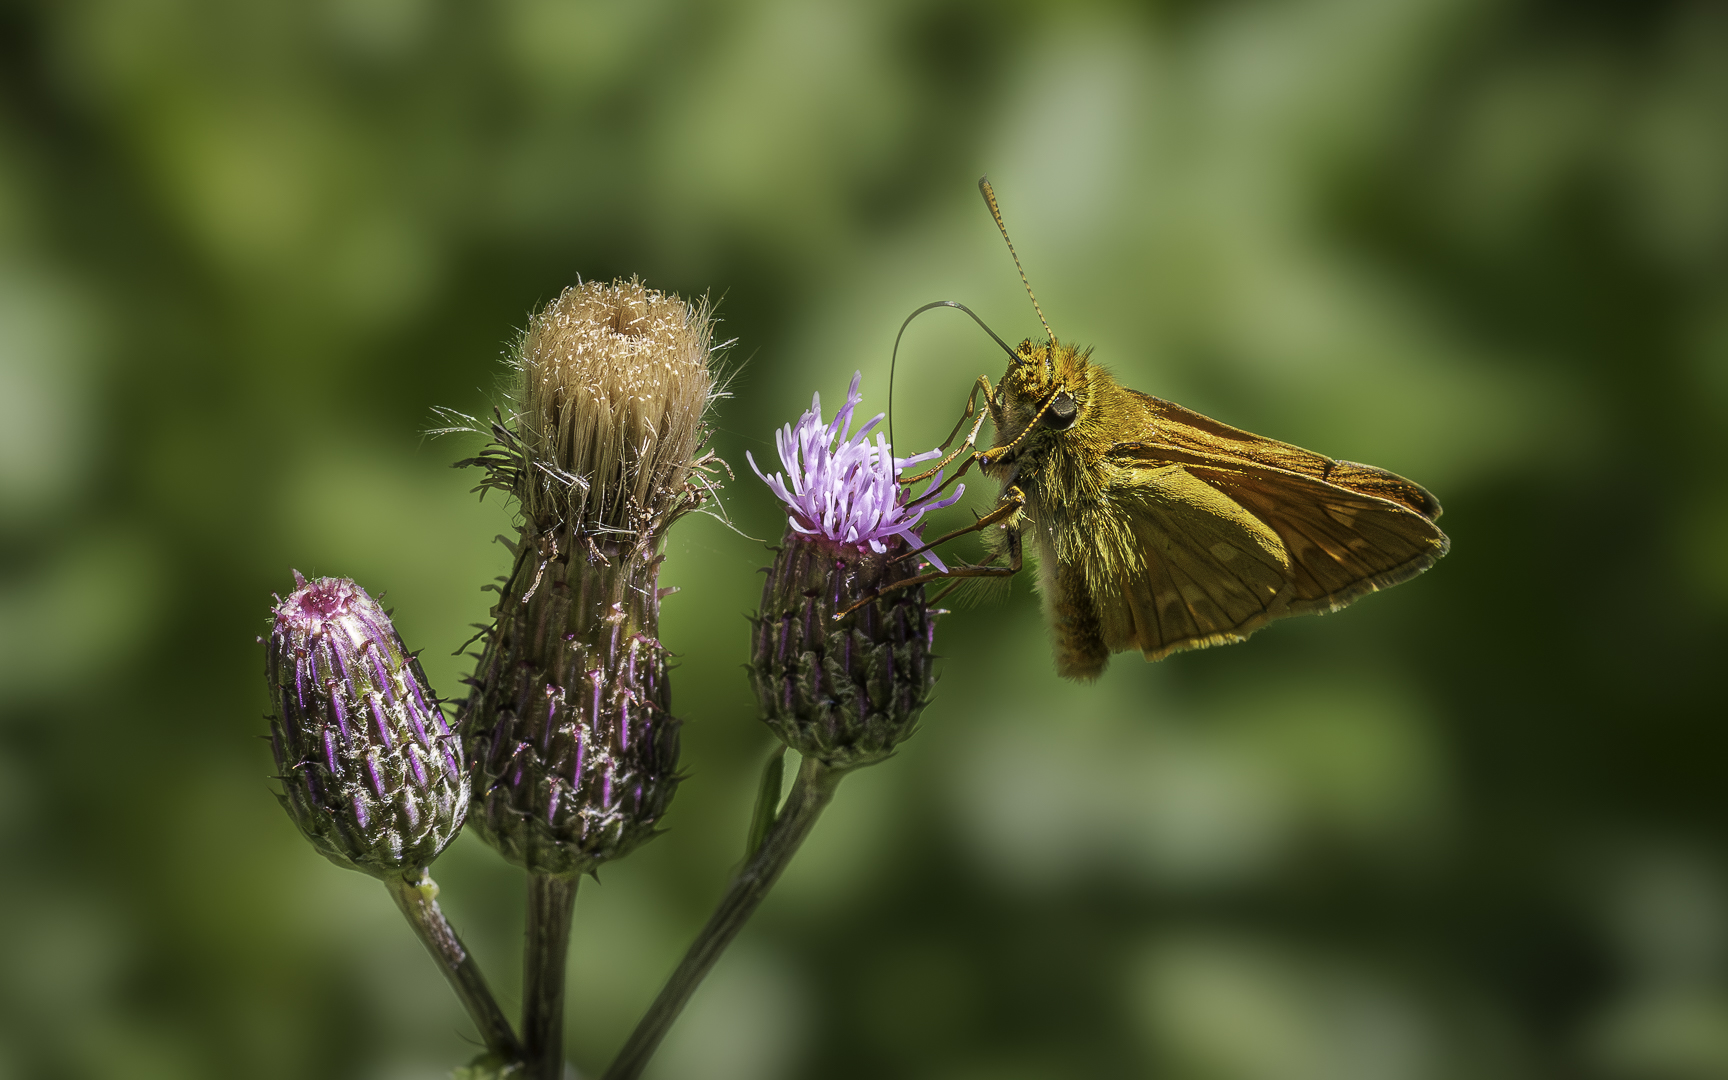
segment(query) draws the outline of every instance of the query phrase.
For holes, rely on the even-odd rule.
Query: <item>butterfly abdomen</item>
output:
[[[1046,526],[1036,528],[1034,545],[1038,559],[1039,582],[1046,617],[1053,633],[1058,673],[1064,677],[1090,680],[1100,675],[1109,662],[1111,651],[1105,641],[1098,605],[1086,581],[1085,563],[1069,545],[1085,539],[1071,523],[1049,522],[1055,528],[1065,528],[1065,536],[1053,537]]]
[[[1104,640],[1096,606],[1077,566],[1055,564],[1053,570],[1054,586],[1046,589],[1047,614],[1055,637],[1056,664],[1058,673],[1064,677],[1090,680],[1100,675],[1109,662],[1111,653]]]

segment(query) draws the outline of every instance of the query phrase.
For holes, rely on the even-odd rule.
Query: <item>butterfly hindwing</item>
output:
[[[1180,464],[1135,467],[1121,472],[1114,501],[1127,516],[1141,564],[1119,572],[1114,593],[1099,593],[1106,642],[1113,651],[1138,647],[1154,660],[1176,649],[1236,640],[1267,620],[1267,611],[1278,610],[1289,587],[1288,554],[1278,533]]]

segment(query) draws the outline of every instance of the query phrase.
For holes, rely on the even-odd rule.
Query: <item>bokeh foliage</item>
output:
[[[720,301],[734,374],[718,448],[743,474],[728,495],[736,533],[703,518],[678,526],[663,579],[689,771],[662,838],[586,886],[577,906],[569,1049],[586,1071],[602,1066],[706,912],[741,850],[755,771],[769,747],[740,671],[775,509],[742,463],[819,388],[833,407],[854,368],[880,408],[893,329],[917,303],[959,298],[1013,339],[1037,327],[972,183],[989,171],[1047,314],[1133,385],[1259,432],[1411,475],[1441,496],[1455,552],[1425,577],[1337,616],[1278,625],[1244,646],[1116,667],[1090,688],[1057,681],[1028,589],[944,620],[941,696],[896,760],[852,778],[786,880],[692,1006],[655,1067],[659,1080],[889,1077],[994,1080],[1153,1075],[1179,1080],[1425,1080],[1446,1077],[1728,1077],[1728,735],[1716,669],[1728,640],[1728,480],[1728,22],[1717,5],[1489,0],[1095,3],[455,0],[0,1],[0,1073],[0,1077],[437,1077],[467,1053],[464,1017],[377,885],[319,860],[267,794],[259,633],[289,570],[352,576],[386,599],[440,691],[455,696],[467,661],[450,656],[486,611],[510,515],[446,466],[474,446],[425,436],[435,404],[481,413],[497,398],[501,350],[532,309],[578,277],[628,276]],[[894,426],[904,451],[934,443],[998,353],[956,314],[917,323],[901,359]],[[435,867],[448,909],[513,1008],[522,902],[520,876],[467,835]]]

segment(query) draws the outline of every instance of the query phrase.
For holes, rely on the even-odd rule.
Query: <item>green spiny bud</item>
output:
[[[468,808],[469,786],[458,742],[451,733],[417,659],[407,651],[385,611],[358,585],[346,579],[321,578],[309,583],[296,572],[296,589],[277,604],[267,645],[266,676],[276,715],[271,718],[271,744],[283,789],[277,798],[318,851],[339,865],[382,877],[423,868],[439,855],[460,829]]]

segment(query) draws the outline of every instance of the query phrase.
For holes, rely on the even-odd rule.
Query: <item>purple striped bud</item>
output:
[[[462,825],[469,803],[469,786],[459,743],[453,736],[417,660],[408,653],[385,611],[360,586],[346,579],[321,578],[309,583],[296,572],[296,590],[277,604],[266,656],[266,675],[275,714],[271,719],[271,745],[284,791],[277,798],[317,850],[336,864],[382,877],[427,866],[448,845]]]
[[[916,499],[898,480],[902,467],[938,456],[936,451],[897,460],[881,435],[868,439],[881,415],[851,434],[851,419],[861,397],[855,375],[846,402],[829,424],[822,421],[819,396],[807,412],[776,435],[784,474],[765,475],[751,458],[751,466],[788,507],[788,528],[765,585],[761,609],[755,620],[750,674],[764,720],[790,747],[835,769],[851,769],[884,760],[913,730],[934,684],[932,645],[936,613],[927,607],[922,587],[904,588],[877,596],[872,595],[920,572],[913,560],[896,560],[920,542],[916,528],[924,511],[950,506],[965,490],[940,500],[941,472]],[[838,621],[833,616],[857,607]]]
[[[658,639],[660,549],[667,527],[712,494],[704,411],[716,393],[709,365],[712,326],[707,311],[633,282],[576,285],[534,317],[518,349],[519,392],[512,421],[493,425],[494,446],[476,462],[489,470],[484,486],[506,489],[523,508],[523,527],[461,718],[477,805],[472,824],[505,858],[537,874],[571,875],[627,853],[653,836],[676,788],[679,722],[672,715],[666,651]]]

